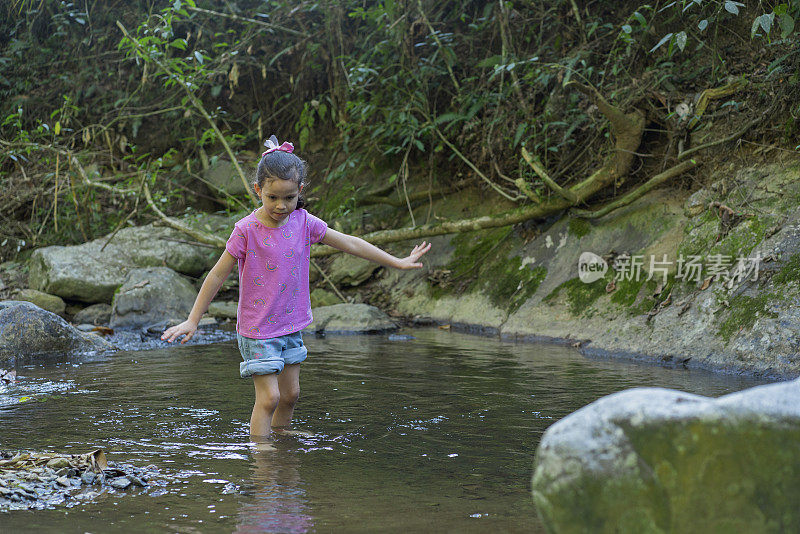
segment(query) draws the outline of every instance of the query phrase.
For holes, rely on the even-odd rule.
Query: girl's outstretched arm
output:
[[[199,322],[211,302],[230,273],[237,260],[226,250],[209,273],[203,283],[187,320],[182,323],[167,329],[162,335],[160,339],[172,342],[183,335],[182,344],[187,342],[194,336]]]
[[[415,246],[408,257],[398,258],[388,253],[360,238],[339,232],[329,228],[321,242],[342,251],[386,266],[404,270],[420,268],[424,265],[418,260],[431,249],[431,244],[424,242]]]

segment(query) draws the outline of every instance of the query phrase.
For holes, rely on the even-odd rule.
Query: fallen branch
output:
[[[694,115],[687,125],[690,130],[698,123],[704,113],[707,106],[710,101],[729,96],[747,84],[744,80],[738,80],[731,83],[715,88],[706,89],[701,94],[695,107],[695,111]]]
[[[570,213],[577,217],[593,219],[601,217],[613,211],[629,204],[641,197],[651,190],[665,182],[695,167],[700,164],[693,159],[674,166],[655,176],[644,184],[620,198],[595,211],[581,210],[574,210]]]
[[[501,214],[440,223],[435,225],[424,225],[412,228],[379,231],[360,236],[372,244],[378,245],[448,234],[460,233],[517,224],[532,219],[545,217],[566,209],[572,206],[567,201],[559,197],[543,204],[533,205],[515,209]],[[311,257],[321,257],[331,255],[340,251],[323,245],[318,245],[312,249]]]
[[[573,192],[560,186],[554,181],[549,176],[542,166],[530,155],[523,146],[520,153],[526,162],[550,189],[561,196],[565,199],[574,204],[578,201],[577,195]]]
[[[215,246],[220,249],[225,248],[226,240],[212,234],[194,229],[194,228],[164,214],[155,204],[153,200],[147,182],[143,181],[144,192],[147,203],[165,224],[192,237],[201,243]]]
[[[514,182],[518,189],[524,194],[531,200],[535,203],[539,204],[542,200],[540,196],[533,190],[524,178],[517,178]]]
[[[346,299],[333,282],[319,265],[315,261],[311,260],[310,262],[311,266],[315,268],[329,285],[340,299],[343,303],[347,303]]]
[[[677,159],[679,160],[684,159],[692,154],[711,147],[731,141],[741,138],[748,130],[762,121],[767,116],[765,114],[748,123],[743,127],[731,135],[699,146],[688,149],[678,154]]]
[[[516,202],[525,197],[517,196],[515,197],[508,194],[493,182],[483,173],[465,156],[443,135],[439,129],[434,126],[434,130],[446,145],[480,177],[491,187],[502,196],[511,201]]]

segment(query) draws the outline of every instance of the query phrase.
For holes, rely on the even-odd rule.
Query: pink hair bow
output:
[[[274,135],[265,141],[264,145],[268,149],[262,153],[262,157],[272,152],[279,151],[287,152],[288,153],[292,153],[294,148],[293,144],[289,142],[284,142],[278,146],[278,140]]]

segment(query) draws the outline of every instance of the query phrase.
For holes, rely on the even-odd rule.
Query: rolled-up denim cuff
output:
[[[284,360],[286,364],[298,364],[304,361],[307,357],[308,352],[306,346],[299,346],[301,347],[288,348],[284,350],[283,355]]]
[[[278,374],[284,369],[284,362],[279,359],[252,359],[240,363],[240,377],[245,378],[254,375],[264,375],[276,373]]]

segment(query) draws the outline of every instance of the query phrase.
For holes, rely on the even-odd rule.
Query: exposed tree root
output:
[[[732,95],[747,84],[744,80],[738,80],[719,87],[707,89],[702,92],[695,106],[695,111],[693,116],[688,125],[691,130],[699,121],[704,113],[707,106],[710,101]]]
[[[584,218],[599,218],[613,211],[629,204],[645,195],[648,192],[665,182],[699,165],[698,161],[693,159],[681,163],[655,176],[644,184],[620,198],[595,211],[581,210],[573,210],[571,215]]]

